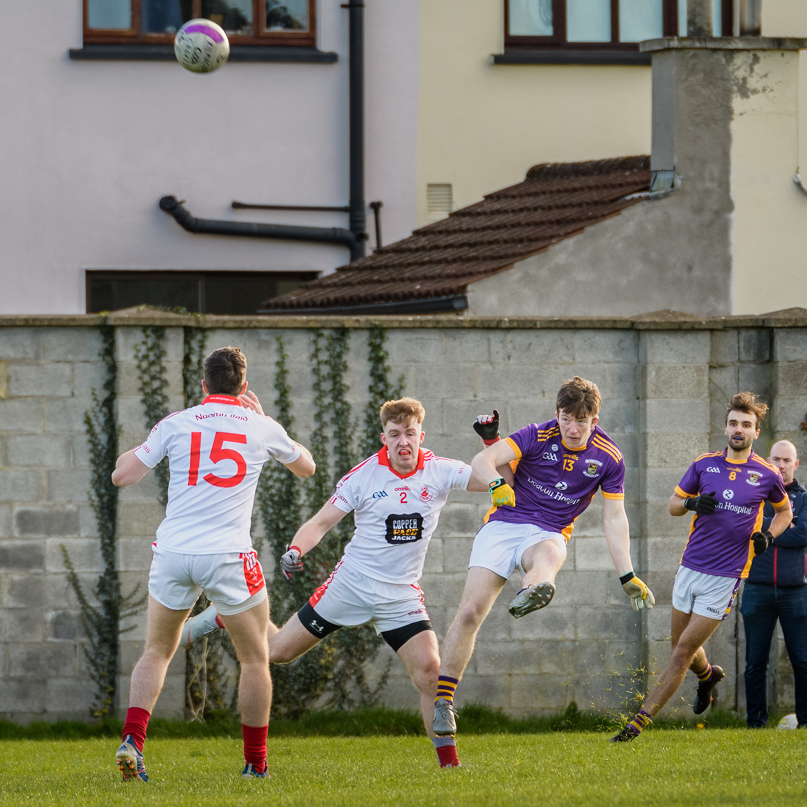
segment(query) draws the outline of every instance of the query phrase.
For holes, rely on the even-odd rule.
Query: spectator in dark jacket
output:
[[[807,727],[807,491],[793,476],[799,463],[795,446],[787,441],[779,441],[772,447],[769,459],[781,472],[793,511],[793,519],[790,526],[775,539],[764,553],[755,557],[743,590],[740,611],[743,617],[746,641],[746,660],[745,681],[748,727],[763,728],[768,720],[766,674],[772,639],[778,618],[781,625],[787,651],[794,671],[795,691],[795,710],[799,728]],[[766,530],[773,516],[773,508],[766,502],[761,530]]]

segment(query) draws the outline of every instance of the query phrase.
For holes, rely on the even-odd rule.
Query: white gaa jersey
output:
[[[255,492],[262,467],[271,457],[287,465],[301,455],[300,447],[292,441],[279,423],[242,406],[236,397],[210,394],[202,404],[167,416],[156,425],[145,442],[133,450],[137,458],[151,469],[165,457],[169,457],[170,479],[166,516],[156,532],[158,548],[180,553],[197,555],[233,552],[248,552],[252,547],[250,528]]]
[[[437,457],[429,450],[420,450],[416,470],[403,477],[390,466],[387,448],[383,447],[379,453],[369,458],[346,474],[338,484],[330,503],[345,512],[354,511],[355,533],[344,549],[344,562],[371,578],[390,583],[411,584],[420,578],[429,541],[437,525],[439,514],[451,489],[467,489],[472,473],[471,467],[461,461]]]

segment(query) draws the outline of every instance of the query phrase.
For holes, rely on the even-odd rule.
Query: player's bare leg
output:
[[[182,626],[189,613],[189,609],[178,611],[167,608],[149,595],[147,618],[147,633],[144,651],[132,674],[130,689],[129,707],[123,729],[123,741],[116,753],[116,761],[125,781],[148,782],[142,753],[145,741],[148,722],[162,688],[169,664],[179,644]]]
[[[296,613],[279,629],[272,623],[270,623],[269,640],[269,657],[271,662],[281,664],[289,663],[313,648],[320,640],[304,627]]]
[[[261,776],[266,773],[266,745],[272,693],[269,669],[269,651],[266,637],[269,618],[268,600],[239,614],[227,615],[221,614],[220,619],[229,633],[235,647],[241,670],[239,685],[239,701],[244,742],[245,774]]]
[[[439,681],[434,707],[433,729],[438,736],[453,734],[457,730],[453,702],[456,687],[473,653],[477,633],[506,582],[504,578],[488,569],[480,567],[470,567],[458,611],[444,639]]]
[[[433,708],[440,668],[440,660],[437,640],[433,631],[425,630],[409,639],[398,649],[397,654],[401,659],[413,683],[420,693],[421,710],[426,731],[430,739],[435,737],[432,727],[433,723]]]
[[[177,611],[167,608],[149,595],[147,617],[147,635],[143,654],[133,670],[130,689],[129,706],[144,709],[152,713],[163,685],[169,664],[179,644],[180,632],[190,610]]]
[[[643,708],[612,741],[622,741],[632,739],[640,733],[675,693],[683,682],[687,671],[700,654],[706,659],[702,646],[720,625],[720,621],[696,614],[686,614],[673,608],[674,633],[678,634],[678,638],[675,642],[669,664],[659,677],[645,700]]]
[[[509,611],[516,619],[548,605],[555,593],[555,579],[567,556],[566,544],[562,539],[548,538],[526,549],[521,558],[521,566],[525,573],[522,579],[521,588],[509,606]]]
[[[441,767],[458,767],[460,764],[453,736],[436,736],[433,730],[433,712],[440,666],[440,660],[437,640],[433,630],[426,630],[417,634],[404,643],[396,652],[404,664],[414,685],[419,690],[421,711],[426,732],[434,744]]]

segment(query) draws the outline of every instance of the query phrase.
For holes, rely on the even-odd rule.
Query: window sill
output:
[[[144,61],[175,61],[174,46],[166,44],[87,44],[80,48],[68,50],[70,60],[105,60],[114,61],[121,60]],[[275,62],[308,63],[334,63],[338,61],[337,53],[319,51],[316,47],[296,46],[259,46],[234,46],[229,55],[229,62]]]
[[[600,50],[558,50],[509,50],[504,53],[491,55],[493,64],[510,65],[548,64],[563,65],[651,65],[650,54],[636,51]]]

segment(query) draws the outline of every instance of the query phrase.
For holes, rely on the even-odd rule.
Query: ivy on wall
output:
[[[349,387],[345,379],[348,367],[349,331],[339,328],[327,334],[318,329],[311,331],[311,366],[314,410],[312,416],[313,428],[308,444],[318,468],[313,478],[303,483],[276,463],[269,464],[262,478],[259,505],[273,559],[283,554],[303,520],[301,508],[311,517],[329,498],[336,483],[366,454],[374,453],[380,448],[378,411],[383,401],[400,395],[403,376],[394,390],[390,384],[384,330],[375,327],[369,331],[370,399],[365,407],[363,429],[354,425],[349,399]],[[380,651],[381,641],[370,626],[339,631],[291,664],[273,666],[273,714],[282,717],[296,717],[316,707],[350,708],[375,702],[386,684],[389,664],[373,686],[367,678],[367,668]],[[316,550],[306,556],[304,570],[287,581],[275,561],[272,566],[271,586],[272,618],[279,626],[291,618],[337,563],[352,532],[352,518],[346,517],[324,537]],[[275,415],[294,438],[291,388],[284,342],[277,336],[279,352],[275,382]],[[357,455],[353,442],[357,442],[363,455]]]
[[[97,523],[103,567],[94,588],[97,604],[90,604],[65,545],[60,545],[67,571],[68,582],[78,598],[86,638],[82,646],[88,665],[90,677],[97,689],[91,713],[98,718],[114,711],[119,659],[118,653],[119,635],[132,628],[120,629],[121,621],[141,611],[146,594],[140,595],[139,585],[126,595],[122,595],[117,567],[117,525],[118,489],[112,484],[111,475],[116,463],[118,451],[118,428],[116,418],[116,399],[117,367],[115,357],[115,331],[105,320],[100,327],[101,343],[100,358],[106,375],[101,396],[94,388],[91,393],[92,407],[85,412],[84,421],[88,442],[91,467],[91,486],[88,495]]]
[[[166,353],[164,348],[165,328],[160,326],[150,326],[142,329],[143,341],[135,345],[134,350],[146,428],[150,429],[169,414],[168,380],[165,362]],[[170,476],[167,457],[154,468],[159,490],[159,500],[164,509],[167,505],[169,480]]]

